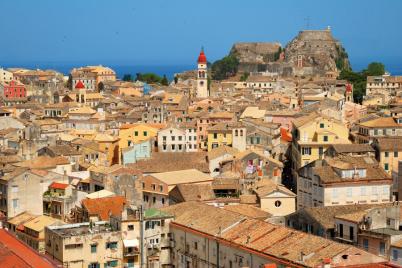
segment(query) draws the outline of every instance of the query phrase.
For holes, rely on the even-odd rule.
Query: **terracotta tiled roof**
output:
[[[378,257],[363,250],[346,244],[339,243],[317,236],[298,231],[282,226],[271,224],[260,220],[252,219],[241,215],[235,212],[229,211],[211,206],[198,202],[186,202],[160,209],[175,216],[173,223],[171,225],[173,229],[177,224],[182,228],[188,228],[188,232],[194,230],[202,233],[215,239],[227,241],[234,247],[259,253],[269,258],[279,259],[290,264],[300,264],[300,255],[302,251],[306,257],[301,266],[306,267],[317,267],[322,264],[323,259],[331,259],[331,264],[335,267],[346,267],[357,264],[386,263],[385,259]],[[344,254],[348,258],[341,258]]]
[[[56,182],[52,182],[49,186],[49,188],[55,189],[59,189],[63,190],[67,188],[68,186],[68,184],[60,183]]]
[[[402,127],[402,125],[401,125],[396,122],[394,118],[390,117],[382,117],[361,123],[360,124],[361,126],[377,128],[388,127]]]
[[[181,170],[190,169],[194,168],[205,173],[209,173],[209,167],[206,158],[207,154],[205,152],[185,153],[173,153],[163,152],[161,153],[153,153],[150,159],[138,161],[137,163],[127,165],[130,167],[141,170],[145,173],[155,173]]]
[[[86,199],[82,200],[83,207],[87,210],[89,215],[97,215],[100,220],[109,220],[109,214],[116,216],[120,215],[123,210],[124,206],[126,203],[126,199],[122,196],[114,196],[112,197],[99,198],[91,199]]]
[[[56,263],[52,263],[43,256],[39,254],[21,242],[9,233],[4,229],[0,229],[0,266],[3,267],[26,268],[26,267],[37,268],[49,268],[58,267]]]
[[[272,216],[271,214],[256,207],[251,205],[243,204],[240,204],[236,205],[228,205],[223,208],[224,209],[230,211],[235,212],[253,219],[260,219],[264,220]]]

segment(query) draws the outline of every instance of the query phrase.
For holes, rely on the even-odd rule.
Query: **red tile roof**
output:
[[[282,140],[290,142],[292,141],[292,137],[290,133],[285,129],[284,128],[280,128],[281,138]]]
[[[82,206],[87,210],[89,215],[98,215],[99,219],[105,221],[109,220],[109,215],[117,216],[121,214],[126,203],[126,199],[122,196],[115,196],[111,197],[100,198],[90,199],[86,199],[82,200]]]
[[[78,81],[75,86],[75,89],[85,89],[85,85],[81,82],[83,81]]]
[[[68,186],[68,184],[61,183],[55,182],[54,182],[50,184],[49,187],[50,188],[55,189],[59,189],[63,190],[67,188]]]
[[[0,267],[27,268],[25,267],[38,268],[50,268],[57,267],[57,265],[51,263],[43,256],[42,256],[17,239],[5,230],[0,228]]]

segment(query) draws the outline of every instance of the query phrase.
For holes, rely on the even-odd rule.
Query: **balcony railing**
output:
[[[137,255],[141,254],[140,253],[138,248],[134,247],[129,247],[131,248],[126,248],[123,253],[124,257],[131,257]]]

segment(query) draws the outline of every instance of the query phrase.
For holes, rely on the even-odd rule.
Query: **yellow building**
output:
[[[380,138],[376,138],[373,142],[373,146],[376,150],[377,159],[380,163],[384,170],[389,174],[394,176],[398,174],[398,162],[402,160],[402,137],[384,137]]]
[[[117,137],[112,136],[108,134],[98,134],[94,137],[93,141],[97,142],[100,150],[105,152],[106,154],[107,161],[110,165],[117,164],[119,161],[119,152],[118,148],[119,142],[119,138]]]
[[[316,113],[313,113],[293,120],[292,137],[293,137],[292,148],[292,169],[295,174],[298,169],[320,158],[331,144],[346,144],[351,143],[348,138],[349,136],[349,131],[347,127],[339,121],[321,116]]]
[[[74,268],[91,267],[129,267],[127,263],[123,264],[123,249],[122,232],[111,229],[108,223],[104,222],[87,222],[60,226],[52,226],[45,229],[45,242],[46,252],[53,258],[61,262],[64,267]]]
[[[246,148],[246,128],[240,124],[234,123],[219,123],[214,126],[207,128],[208,138],[208,152],[215,148],[222,146],[229,146],[237,149],[240,151],[244,151]]]
[[[41,253],[45,253],[45,227],[52,225],[59,225],[64,223],[57,219],[56,219],[43,215],[42,216],[38,216],[28,221],[23,224],[23,228],[19,228],[16,233],[17,237],[31,247],[37,251]]]
[[[215,148],[226,145],[227,146],[232,146],[232,130],[229,128],[224,124],[218,124],[208,129],[208,152]]]
[[[120,126],[119,137],[120,141],[119,142],[119,148],[120,152],[123,149],[138,143],[142,141],[145,141],[151,138],[156,138],[159,130],[165,127],[165,124],[128,124]]]

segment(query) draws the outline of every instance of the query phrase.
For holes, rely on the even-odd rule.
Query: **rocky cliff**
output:
[[[282,49],[280,43],[237,43],[233,45],[230,54],[235,56],[239,61],[239,66],[238,70],[241,72],[266,72],[277,73],[283,75],[322,75],[329,71],[334,71],[349,67],[348,55],[347,54],[339,41],[333,38],[330,28],[325,30],[310,30],[302,31]]]

